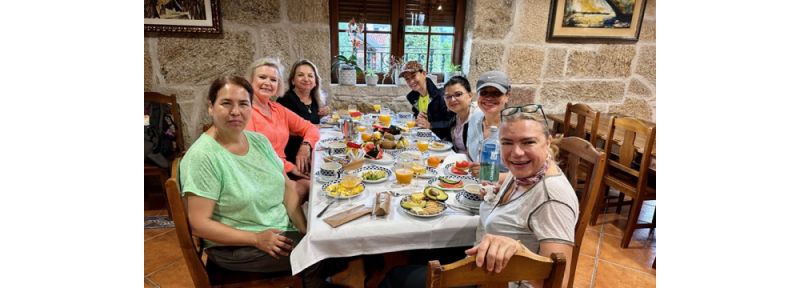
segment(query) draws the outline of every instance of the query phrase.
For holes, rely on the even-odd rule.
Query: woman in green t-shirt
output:
[[[283,171],[282,163],[267,138],[257,132],[245,131],[245,126],[251,118],[253,90],[246,79],[236,76],[227,76],[215,80],[210,87],[208,97],[208,110],[214,125],[200,136],[187,152],[180,164],[180,180],[183,195],[187,198],[187,211],[191,229],[195,235],[204,239],[209,260],[222,267],[231,270],[258,272],[290,271],[289,254],[306,230],[306,220],[297,194]]]

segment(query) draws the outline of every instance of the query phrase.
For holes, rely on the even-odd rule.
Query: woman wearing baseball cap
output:
[[[451,141],[450,130],[450,123],[456,114],[448,110],[441,90],[437,88],[434,82],[426,77],[427,74],[423,67],[418,61],[413,60],[406,63],[403,67],[402,71],[399,75],[405,79],[407,84],[412,90],[406,97],[412,107],[412,110],[416,118],[417,126],[430,129],[434,133],[441,139]]]
[[[472,175],[477,176],[480,166],[477,162],[480,148],[483,141],[490,136],[490,126],[500,127],[501,117],[501,112],[505,107],[509,99],[511,87],[506,74],[500,71],[490,71],[480,75],[477,84],[478,103],[479,111],[474,111],[469,120],[466,144],[469,156],[474,163],[472,169]],[[507,174],[508,169],[502,162],[500,165],[500,177],[499,181],[502,182]]]

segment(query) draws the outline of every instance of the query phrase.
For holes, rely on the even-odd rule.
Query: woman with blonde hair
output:
[[[271,58],[262,58],[255,61],[250,67],[250,78],[255,97],[253,104],[253,116],[247,125],[246,129],[258,132],[267,137],[273,145],[275,151],[283,161],[284,170],[288,175],[290,179],[297,182],[296,188],[301,198],[307,201],[310,185],[309,176],[311,160],[311,153],[320,136],[318,127],[290,110],[274,101],[282,92],[283,80],[283,67],[277,59]],[[295,135],[303,138],[303,142],[298,149],[295,164],[286,160],[285,151],[290,135]]]
[[[314,124],[320,124],[320,118],[329,113],[329,108],[325,105],[321,98],[320,86],[322,80],[315,65],[308,60],[303,59],[294,63],[290,70],[289,79],[289,86],[285,93],[277,99],[277,102],[284,106],[298,115]],[[303,138],[299,136],[291,136],[285,150],[286,159],[297,164],[296,155],[301,145],[303,145]]]

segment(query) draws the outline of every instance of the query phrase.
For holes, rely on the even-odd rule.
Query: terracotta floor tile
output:
[[[188,269],[183,258],[181,258],[163,269],[151,274],[148,278],[162,287],[194,287],[189,270]]]
[[[594,266],[595,262],[595,258],[583,255],[579,255],[579,257],[575,273],[575,277],[573,287],[591,287],[592,281],[592,277],[595,271]]]
[[[144,275],[147,276],[151,273],[160,269],[166,265],[174,262],[179,259],[182,259],[182,255],[179,246],[176,233],[174,230],[155,237],[144,242]]]
[[[145,241],[152,238],[163,234],[170,231],[174,231],[174,228],[155,228],[153,229],[144,229],[144,239]]]
[[[583,241],[580,248],[580,254],[582,254],[596,258],[599,245],[599,240],[600,232],[592,231],[588,230],[584,234]]]
[[[147,288],[153,288],[158,287],[154,282],[146,277],[144,279],[144,287]]]
[[[599,255],[599,259],[615,263],[628,268],[634,269],[648,273],[655,274],[655,270],[651,268],[652,263],[656,255],[656,249],[648,246],[646,242],[632,240],[629,248],[620,248],[621,237],[609,235],[602,235],[602,242]]]
[[[607,287],[612,288],[623,288],[630,287],[634,288],[651,287],[656,287],[656,275],[642,272],[630,269],[602,260],[598,261],[597,271],[595,279],[595,288],[603,288]]]

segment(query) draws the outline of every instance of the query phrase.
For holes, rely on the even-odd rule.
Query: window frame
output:
[[[430,38],[434,35],[453,35],[454,39],[452,51],[451,64],[461,65],[463,58],[463,41],[465,25],[466,0],[453,0],[455,3],[455,13],[454,34],[435,32],[431,32],[432,28],[431,23],[433,17],[426,17],[425,21],[428,28],[428,32],[406,32],[405,29],[406,0],[400,0],[396,1],[392,1],[392,10],[390,23],[391,27],[390,39],[390,55],[399,55],[404,58],[405,52],[405,35],[427,35],[428,41],[426,71],[430,71]],[[330,0],[329,7],[330,45],[331,59],[340,54],[339,47],[339,0]],[[379,84],[396,84],[391,77],[387,79],[386,83],[382,83],[384,72],[376,73],[379,78]],[[338,84],[337,74],[331,71],[331,84]],[[364,75],[357,75],[357,83],[365,83]],[[444,80],[443,73],[431,73],[436,75],[440,83]],[[366,48],[366,38],[367,32],[366,28],[362,33],[365,40],[364,44]],[[367,49],[363,49],[363,58],[366,59],[367,53]],[[431,15],[431,5],[427,15]]]

